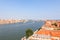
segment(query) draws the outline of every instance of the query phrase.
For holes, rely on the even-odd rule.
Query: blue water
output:
[[[25,34],[25,30],[29,28],[30,28],[34,31],[41,27],[44,23],[45,22],[40,21],[42,22],[33,22],[21,23],[9,24],[0,25],[0,40],[21,40],[21,39]]]

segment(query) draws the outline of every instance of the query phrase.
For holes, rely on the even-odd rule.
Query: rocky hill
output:
[[[39,30],[27,39],[30,40],[60,40],[60,20],[49,20],[45,21],[45,23],[40,30]]]

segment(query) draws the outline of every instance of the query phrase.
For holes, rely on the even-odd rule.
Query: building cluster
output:
[[[26,20],[20,20],[10,19],[4,20],[6,19],[0,19],[0,24],[6,24],[15,23],[20,22],[24,22]]]
[[[49,20],[45,21],[45,23],[40,30],[39,30],[27,39],[30,40],[60,40],[60,20]]]

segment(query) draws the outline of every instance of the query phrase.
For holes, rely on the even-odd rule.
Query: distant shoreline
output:
[[[0,19],[0,24],[11,24],[20,22],[24,22],[24,23],[28,21],[31,21],[29,22],[34,21],[38,21],[36,22],[42,21],[46,21],[44,20],[27,20],[21,19],[23,20],[15,19]]]
[[[5,19],[1,20],[0,18],[0,24],[9,24],[21,22],[25,22],[27,20],[16,20],[10,19],[12,20],[7,19],[9,20],[3,20]]]

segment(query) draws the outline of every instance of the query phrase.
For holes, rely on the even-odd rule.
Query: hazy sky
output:
[[[12,18],[17,19],[60,19],[60,0],[0,0],[0,19],[8,19]]]

